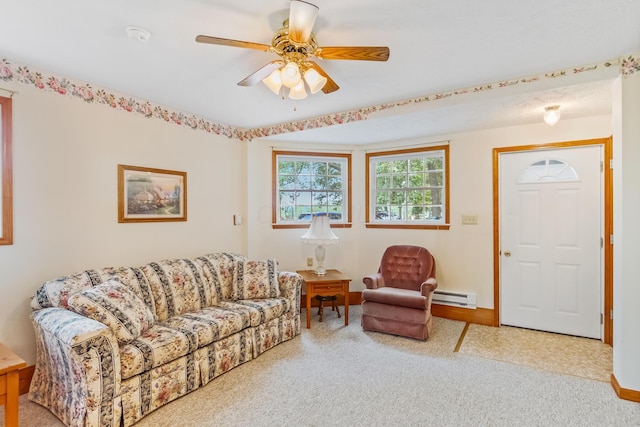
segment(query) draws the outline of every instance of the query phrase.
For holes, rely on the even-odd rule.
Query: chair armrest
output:
[[[300,312],[301,289],[303,280],[300,274],[293,272],[280,272],[278,278],[281,297],[288,299],[291,305],[291,312],[296,313]]]
[[[424,296],[428,297],[430,293],[434,291],[437,287],[437,282],[435,278],[430,278],[421,284],[421,295]]]
[[[366,276],[363,278],[363,282],[369,290],[370,289],[375,289],[380,288],[385,286],[383,277],[381,273],[377,273],[375,274]]]
[[[36,334],[36,365],[29,393],[30,400],[48,408],[67,425],[90,425],[119,426],[120,407],[119,402],[121,377],[120,372],[120,357],[118,344],[111,330],[101,323],[62,308],[45,308],[32,313],[31,318]]]

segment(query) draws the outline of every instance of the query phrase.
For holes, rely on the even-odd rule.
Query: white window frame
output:
[[[426,228],[449,229],[449,154],[448,145],[439,145],[409,149],[367,153],[366,158],[367,189],[366,198],[367,211],[366,226],[370,228]],[[408,193],[409,191],[418,190],[428,191],[435,188],[441,190],[441,203],[434,205],[422,205],[422,207],[435,206],[441,206],[441,214],[439,218],[425,219],[408,219],[406,214],[412,205],[408,196],[402,205],[405,218],[394,213],[392,208],[381,218],[376,196],[379,190],[377,186],[379,176],[376,167],[378,163],[399,160],[407,161],[417,159],[433,158],[442,157],[442,184],[436,186],[425,184],[420,187],[410,187],[408,177],[411,171],[407,171],[407,179],[402,187],[385,188],[384,191],[396,191]]]
[[[351,219],[351,154],[284,151],[277,151],[273,150],[273,228],[304,228],[308,227],[313,214],[322,213],[328,213],[332,227],[350,227]],[[314,205],[314,193],[326,191],[334,191],[327,188],[313,188],[309,187],[301,188],[293,187],[281,188],[280,163],[284,161],[311,162],[335,162],[341,164],[341,172],[339,176],[342,184],[341,196],[342,200],[340,218],[335,217],[329,207],[325,204],[326,209],[318,209],[323,205]],[[298,197],[294,198],[293,203],[289,205],[292,213],[290,218],[281,218],[281,191],[294,191],[302,193],[308,193],[308,195],[302,198],[302,203],[298,204]],[[300,216],[309,213],[308,217],[300,218]]]

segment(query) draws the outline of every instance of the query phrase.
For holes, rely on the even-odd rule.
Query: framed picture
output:
[[[124,165],[118,165],[118,223],[135,222],[152,222],[187,221],[187,177],[185,172]]]

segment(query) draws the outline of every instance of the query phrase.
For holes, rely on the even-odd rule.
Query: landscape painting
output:
[[[187,181],[186,172],[150,168],[124,165],[118,165],[118,222],[150,222],[173,221],[186,221]]]

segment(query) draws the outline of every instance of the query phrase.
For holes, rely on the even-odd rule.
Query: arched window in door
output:
[[[519,177],[517,182],[520,184],[548,182],[562,182],[579,181],[579,177],[574,168],[568,163],[563,160],[549,158],[537,161],[529,165]]]

